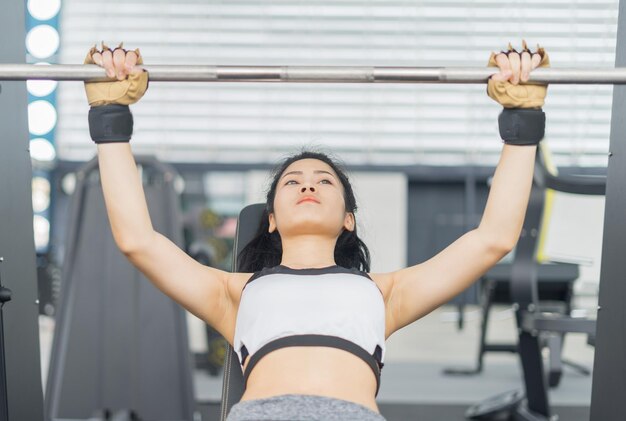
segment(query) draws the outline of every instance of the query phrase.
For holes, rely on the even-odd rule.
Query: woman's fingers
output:
[[[113,51],[113,61],[115,73],[115,77],[119,80],[123,80],[126,76],[125,59],[125,52],[122,48],[118,48]]]
[[[515,85],[519,83],[520,77],[520,65],[521,63],[520,56],[517,52],[513,51],[508,53],[508,59],[509,63],[512,73],[512,77],[510,78],[510,82]]]
[[[517,52],[509,42],[508,51],[503,51],[495,56],[495,61],[500,70],[499,73],[492,75],[492,79],[499,81],[508,81],[515,85],[529,81],[531,72],[540,65],[543,57],[538,53],[533,53],[529,50],[525,41],[523,39],[521,53]]]
[[[525,40],[522,40],[521,66],[521,81],[526,83],[529,79],[530,71],[532,70],[531,53]]]
[[[137,65],[138,56],[136,52],[131,50],[126,53],[125,62],[126,70],[128,74],[137,72],[137,69],[135,69],[136,63]]]
[[[531,69],[535,69],[541,62],[542,58],[540,54],[538,53],[534,53],[531,58]]]
[[[521,55],[521,81],[526,83],[529,79],[530,71],[532,70],[531,55],[528,51],[524,51]]]
[[[97,51],[92,54],[92,59],[96,65],[103,66],[103,61],[102,54],[98,51]]]
[[[95,50],[91,56],[93,61],[95,64],[104,68],[106,72],[107,77],[112,79],[123,80],[131,73],[143,72],[142,68],[137,66],[139,59],[139,49],[128,51],[123,49],[121,44],[113,50],[111,49],[103,43],[101,51]]]
[[[493,80],[500,81],[505,81],[509,79],[512,75],[510,63],[508,58],[506,54],[500,53],[495,56],[495,60],[498,67],[499,67],[500,71],[499,73],[495,74],[491,77]]]
[[[103,64],[102,64],[106,71],[107,77],[111,78],[115,78],[115,72],[113,60],[113,55],[110,49],[104,49],[102,53],[102,60]]]
[[[123,80],[127,77],[127,72],[125,64],[126,60],[126,53],[124,49],[120,48],[116,48],[113,52],[113,60],[115,71],[115,75],[118,80]]]

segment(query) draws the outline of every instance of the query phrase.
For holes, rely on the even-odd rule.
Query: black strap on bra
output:
[[[246,388],[248,378],[255,365],[260,361],[260,359],[271,352],[284,347],[303,346],[327,346],[345,350],[354,354],[366,362],[374,372],[377,384],[375,397],[377,396],[380,385],[380,372],[384,365],[381,361],[382,357],[382,349],[378,344],[373,355],[355,343],[339,337],[326,335],[307,334],[305,335],[295,335],[277,339],[266,344],[253,354],[247,367],[244,373],[244,389]],[[241,349],[242,357],[242,366],[245,362],[246,358],[249,354],[244,345]]]

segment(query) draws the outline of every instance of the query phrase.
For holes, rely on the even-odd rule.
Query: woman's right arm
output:
[[[99,166],[101,181],[108,216],[115,242],[122,252],[127,253],[144,247],[151,242],[154,232],[147,206],[143,189],[131,148],[129,143],[97,144]]]
[[[108,216],[114,239],[119,249],[134,266],[138,269],[160,290],[192,313],[206,322],[227,338],[233,336],[232,314],[233,308],[228,292],[228,285],[230,273],[198,263],[166,237],[153,229],[142,184],[129,143],[98,145],[98,156],[101,182]]]
[[[95,139],[97,146],[100,176],[107,213],[115,243],[128,260],[144,274],[157,288],[198,317],[205,321],[228,339],[232,340],[234,328],[234,307],[228,291],[228,283],[237,275],[199,264],[165,236],[155,231],[152,225],[141,180],[129,142],[100,143]]]

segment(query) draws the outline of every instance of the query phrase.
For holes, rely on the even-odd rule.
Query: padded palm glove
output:
[[[144,94],[148,87],[148,73],[144,70],[131,72],[122,80],[99,82],[87,82],[85,85],[88,101],[91,106],[88,117],[90,135],[93,141],[99,144],[108,143],[129,142],[132,136],[134,123],[132,114],[128,105],[137,102]],[[94,53],[100,53],[94,46],[89,52],[85,60],[85,64],[96,64],[93,58]],[[134,51],[137,65],[143,63],[138,49]],[[122,49],[126,58],[127,51],[120,45],[115,50]],[[103,50],[111,50],[102,43]],[[112,52],[112,56],[116,55]]]
[[[130,73],[126,79],[120,81],[100,82],[85,82],[85,88],[89,104],[94,107],[112,104],[127,105],[137,102],[144,94],[148,87],[148,71],[144,71],[136,73]],[[98,51],[95,46],[90,49],[84,62],[86,64],[95,64],[92,57],[93,54]],[[136,49],[137,59],[137,64],[144,64],[138,48]],[[102,44],[103,51],[110,48]],[[116,48],[121,48],[121,44]]]
[[[515,85],[508,81],[500,81],[490,78],[487,87],[487,92],[490,97],[506,108],[541,108],[544,104],[547,89],[546,85],[531,83],[522,83]],[[529,50],[525,42],[523,42],[523,52],[527,52],[532,56],[537,53],[541,59],[537,67],[549,67],[549,57],[543,48],[537,46],[537,52],[533,53]],[[489,59],[488,67],[497,67],[496,60],[496,53],[492,53]],[[508,52],[502,52],[505,54],[512,52],[516,52],[509,43],[509,48]]]

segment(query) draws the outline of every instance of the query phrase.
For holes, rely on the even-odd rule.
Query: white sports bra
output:
[[[243,289],[237,315],[234,340],[234,348],[243,369],[246,358],[250,355],[250,361],[244,373],[244,387],[253,368],[262,357],[275,350],[291,346],[327,346],[346,350],[363,359],[375,372],[378,392],[385,353],[385,307],[382,293],[373,280],[364,272],[335,265],[326,268],[292,269],[281,265],[255,272],[249,279]]]

